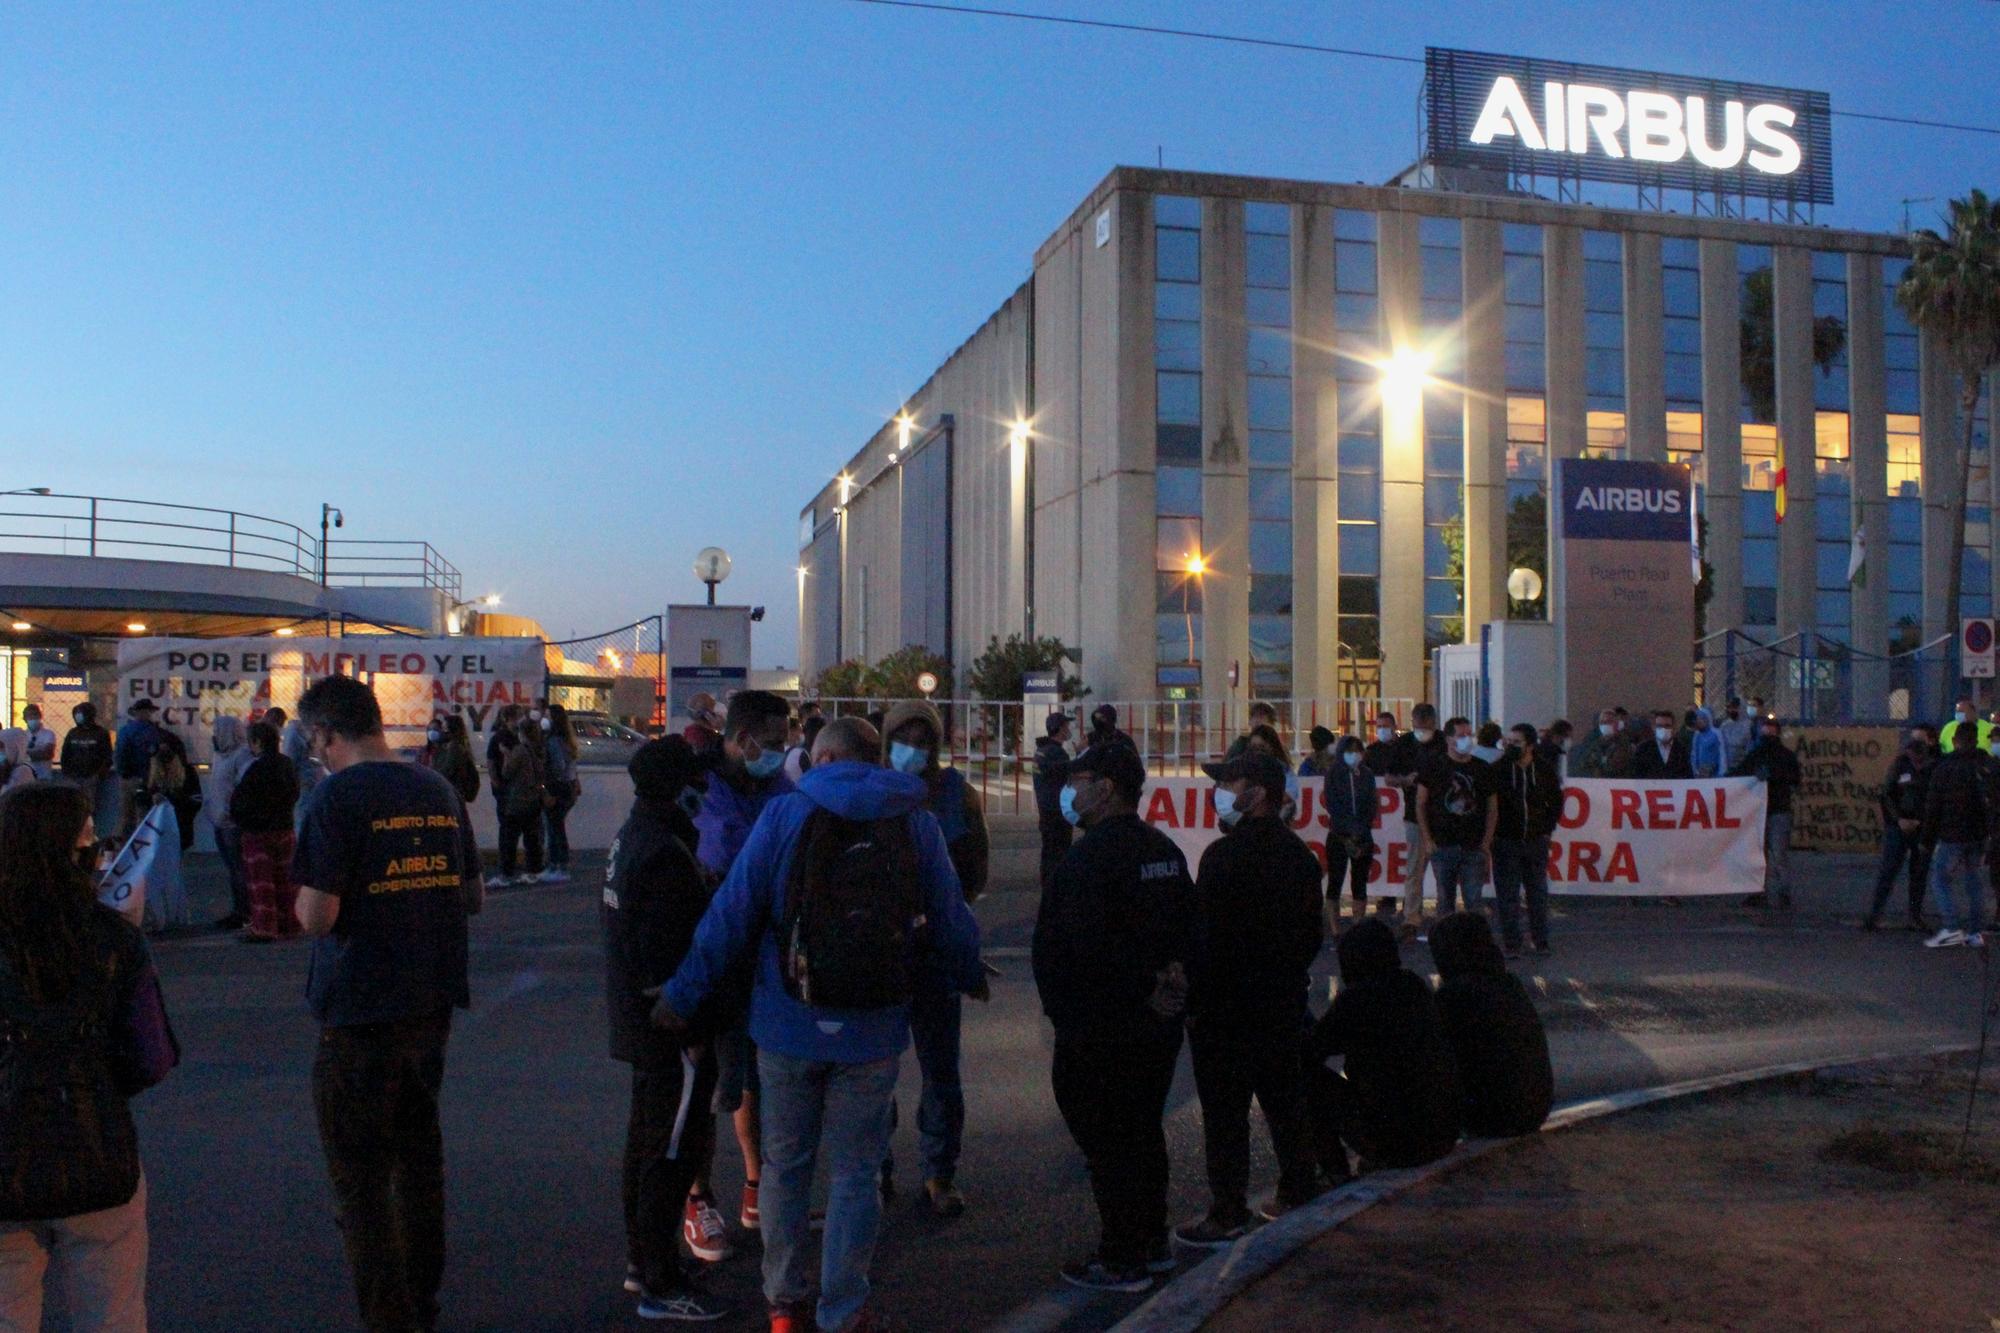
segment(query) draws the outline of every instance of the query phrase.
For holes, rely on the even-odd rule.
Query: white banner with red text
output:
[[[1763,842],[1766,802],[1764,785],[1751,777],[1659,781],[1574,779],[1565,784],[1562,818],[1550,841],[1548,860],[1550,891],[1555,894],[1670,896],[1744,894],[1761,891],[1765,865]],[[1210,794],[1214,784],[1205,778],[1150,779],[1139,804],[1141,817],[1170,836],[1183,851],[1193,872],[1205,847],[1220,835]],[[1414,826],[1404,823],[1402,791],[1378,782],[1373,837],[1376,854],[1368,876],[1370,892],[1400,892],[1410,864]],[[1321,779],[1300,779],[1299,807],[1292,826],[1324,862],[1328,821],[1320,799]]]
[[[524,638],[411,638],[383,636],[188,639],[160,637],[121,641],[118,654],[120,714],[144,698],[160,708],[156,720],[179,735],[197,763],[209,761],[213,721],[224,714],[253,721],[275,704],[295,713],[297,699],[313,681],[334,674],[354,675],[374,686],[392,746],[420,746],[431,717],[458,711],[475,735],[487,732],[499,707],[511,703],[529,705],[544,692],[547,669],[542,641]]]

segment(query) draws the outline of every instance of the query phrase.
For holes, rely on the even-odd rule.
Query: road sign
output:
[[[938,679],[934,673],[926,671],[919,674],[916,681],[918,689],[927,697],[934,692],[938,684]]]
[[[1995,620],[1991,618],[1967,618],[1962,622],[1961,637],[1961,673],[1963,677],[1989,679],[1995,676],[1996,657],[1995,648]]]

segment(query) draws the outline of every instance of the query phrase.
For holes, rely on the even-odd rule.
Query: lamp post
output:
[[[321,516],[321,542],[319,550],[320,582],[324,588],[328,583],[328,556],[329,522],[332,528],[344,527],[344,515],[340,509],[323,502]]]

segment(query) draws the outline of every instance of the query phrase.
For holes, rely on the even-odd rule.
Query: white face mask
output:
[[[1375,730],[1378,741],[1385,744],[1393,741],[1395,734],[1394,727],[1380,726]]]
[[[1601,735],[1608,738],[1616,734],[1617,728],[1616,723],[1599,723],[1599,730]]]
[[[1212,798],[1218,821],[1225,828],[1233,827],[1243,817],[1241,812],[1236,806],[1236,795],[1226,788],[1218,787],[1214,790]]]
[[[1418,728],[1413,730],[1412,734],[1419,743],[1428,743],[1436,733],[1430,729]]]
[[[1472,736],[1462,735],[1454,738],[1453,747],[1459,754],[1469,754],[1474,747],[1474,740]]]
[[[1342,753],[1342,760],[1350,768],[1358,766],[1362,759],[1362,754],[1357,751],[1350,750]]]
[[[1657,740],[1663,744],[1671,741],[1673,734],[1672,727],[1656,726],[1653,730]]]

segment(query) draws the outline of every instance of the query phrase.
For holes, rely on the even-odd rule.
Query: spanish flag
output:
[[[1774,494],[1775,518],[1777,523],[1782,524],[1786,516],[1787,504],[1787,468],[1784,435],[1782,431],[1777,434],[1775,447]]]

